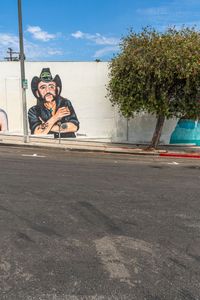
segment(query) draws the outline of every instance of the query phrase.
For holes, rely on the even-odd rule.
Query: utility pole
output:
[[[14,50],[12,48],[8,48],[8,51],[7,52],[9,56],[3,58],[6,59],[8,61],[19,61],[19,56],[18,57],[17,56],[13,56],[13,54],[18,54],[19,55],[19,54],[19,52],[12,51]]]
[[[28,141],[28,129],[27,114],[26,95],[27,81],[25,78],[25,68],[24,63],[25,57],[24,53],[23,36],[22,21],[22,17],[21,0],[18,0],[18,19],[19,37],[19,45],[20,51],[19,56],[21,71],[21,80],[22,96],[23,114],[23,124],[24,138],[24,142],[27,143]]]

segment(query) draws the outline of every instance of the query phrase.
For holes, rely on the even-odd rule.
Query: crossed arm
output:
[[[45,122],[41,119],[42,124],[38,125],[35,129],[33,133],[37,135],[42,134],[47,134],[51,131],[57,133],[55,132],[59,132],[59,131],[63,133],[70,132],[75,132],[79,129],[78,128],[74,123],[71,122],[63,123],[67,125],[65,126],[60,126],[57,124],[62,118],[70,115],[71,114],[69,108],[67,107],[60,107],[57,111],[54,116],[53,116],[46,122]]]

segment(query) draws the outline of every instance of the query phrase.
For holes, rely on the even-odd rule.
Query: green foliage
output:
[[[108,86],[108,96],[113,105],[117,105],[122,113],[125,117],[133,117],[135,113],[143,111],[153,114],[166,116],[165,118],[186,116],[190,118],[197,118],[200,114],[200,33],[194,28],[183,28],[179,30],[171,28],[162,33],[148,27],[143,29],[141,33],[136,33],[131,30],[127,36],[122,38],[120,46],[121,51],[117,56],[113,58],[110,64],[110,80]]]

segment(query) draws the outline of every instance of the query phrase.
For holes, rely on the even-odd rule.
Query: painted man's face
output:
[[[47,101],[45,102],[50,102],[54,100],[56,96],[56,86],[55,82],[51,81],[53,82],[43,82],[41,81],[38,85],[38,90],[39,94],[43,100]]]

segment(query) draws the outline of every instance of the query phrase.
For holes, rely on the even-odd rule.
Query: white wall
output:
[[[27,104],[27,109],[36,104],[36,100],[33,95],[31,89],[31,81],[34,76],[39,76],[42,68],[49,67],[53,76],[57,74],[61,77],[63,87],[61,95],[71,100],[80,122],[80,128],[77,137],[82,138],[105,140],[117,142],[126,142],[143,143],[148,142],[151,138],[155,124],[155,118],[144,114],[141,114],[128,122],[118,112],[117,108],[113,108],[106,96],[106,86],[108,82],[108,63],[104,62],[25,62],[26,79],[28,79]],[[9,121],[9,130],[11,134],[23,133],[22,116],[22,106],[20,80],[20,66],[19,62],[0,62],[0,108],[2,108],[7,112]],[[169,142],[170,135],[176,124],[177,120],[171,120],[166,122],[161,140],[164,144]]]

